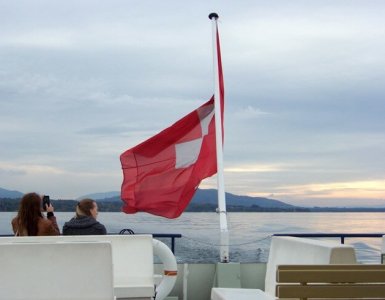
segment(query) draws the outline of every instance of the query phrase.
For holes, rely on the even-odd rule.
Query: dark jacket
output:
[[[62,234],[65,235],[103,235],[107,234],[105,226],[92,217],[86,216],[78,216],[80,217],[76,217],[72,218],[69,222],[64,223]]]

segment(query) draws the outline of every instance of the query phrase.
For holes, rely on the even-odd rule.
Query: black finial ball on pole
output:
[[[208,17],[210,18],[208,19],[214,19],[212,18],[218,19],[219,17],[217,13],[210,13]]]

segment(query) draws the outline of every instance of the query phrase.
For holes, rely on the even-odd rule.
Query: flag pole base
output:
[[[241,288],[241,276],[240,263],[217,263],[216,266],[216,274],[215,283],[216,287],[231,288]]]

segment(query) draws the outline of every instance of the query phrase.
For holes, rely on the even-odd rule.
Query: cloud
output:
[[[77,196],[93,192],[96,185],[99,191],[119,189],[121,182],[119,154],[161,131],[209,99],[213,91],[212,73],[211,24],[206,15],[213,10],[218,11],[225,82],[225,178],[227,191],[239,194],[274,196],[289,201],[316,199],[321,202],[334,197],[354,196],[381,197],[381,191],[353,183],[383,181],[385,167],[384,118],[385,38],[383,13],[385,6],[381,1],[360,2],[356,1],[279,1],[273,4],[262,1],[247,1],[236,3],[226,1],[178,3],[174,1],[151,2],[147,0],[133,3],[119,0],[112,5],[108,2],[81,1],[51,2],[43,0],[22,2],[4,2],[0,14],[0,55],[2,59],[0,74],[0,131],[1,183],[18,190],[50,190],[51,194]],[[215,176],[204,181],[202,186],[216,187]],[[332,183],[351,183],[353,188],[343,187]]]
[[[257,118],[261,116],[267,115],[270,113],[262,111],[250,105],[249,106],[239,109],[236,111],[235,111],[233,116],[230,117],[237,119],[238,121],[239,119],[244,120],[253,119]]]
[[[65,173],[64,170],[50,166],[45,165],[27,164],[14,164],[6,162],[0,162],[0,169],[5,170],[10,173],[17,175],[27,175],[49,174],[61,174]]]
[[[274,172],[281,171],[285,168],[284,167],[279,165],[269,165],[266,164],[262,165],[239,165],[232,167],[227,167],[223,170],[228,173],[250,173],[269,172]]]
[[[24,175],[27,173],[23,170],[18,169],[14,169],[4,168],[0,167],[0,175],[3,176],[12,176],[10,177]]]
[[[68,48],[74,44],[71,38],[71,31],[63,32],[58,32],[58,30],[52,30],[46,29],[38,32],[34,30],[22,34],[16,35],[3,36],[0,41],[0,45],[4,47],[10,47],[33,48],[54,48],[52,49],[59,48],[57,49]]]
[[[352,198],[350,199],[359,198],[384,198],[384,188],[385,180],[370,180],[366,181],[337,182],[323,183],[318,183],[294,186],[283,186],[279,189],[285,190],[289,193],[294,194],[300,194],[309,198],[317,197],[342,198]]]

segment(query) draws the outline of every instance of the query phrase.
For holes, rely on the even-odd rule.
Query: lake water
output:
[[[228,224],[230,235],[230,261],[237,262],[266,262],[272,235],[276,233],[380,233],[385,232],[385,213],[256,213],[228,213]],[[99,213],[98,220],[106,226],[108,233],[117,233],[122,229],[127,228],[131,229],[136,233],[175,233],[182,234],[182,238],[176,240],[176,254],[178,262],[219,262],[219,216],[215,213],[184,213],[177,219],[167,219],[143,213],[131,215],[120,213]],[[381,238],[347,238],[344,243],[354,245],[359,262],[372,263],[379,263],[381,254]],[[10,224],[11,219],[15,216],[16,212],[0,212],[0,234],[12,234]],[[73,213],[63,212],[56,212],[59,228],[74,215]],[[170,244],[170,239],[160,239],[167,244]],[[327,240],[339,241],[339,238],[331,238]]]

